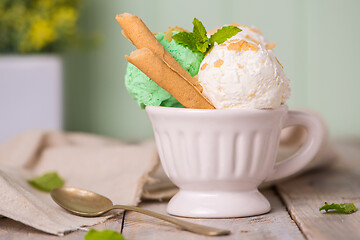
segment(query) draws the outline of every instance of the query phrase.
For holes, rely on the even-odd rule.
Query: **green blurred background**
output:
[[[139,108],[126,91],[124,84],[124,76],[126,68],[125,54],[129,54],[134,48],[121,34],[121,28],[115,20],[115,14],[126,12],[139,15],[153,32],[166,31],[168,26],[180,26],[191,29],[194,16],[200,19],[209,30],[217,26],[237,22],[241,24],[254,25],[262,30],[266,37],[277,44],[275,52],[291,81],[292,95],[288,104],[292,107],[306,107],[314,110],[324,117],[329,126],[332,137],[360,135],[360,76],[360,31],[358,25],[360,21],[360,1],[354,0],[254,0],[250,1],[238,0],[229,0],[217,1],[213,0],[201,1],[188,0],[176,1],[163,0],[147,1],[134,0],[130,1],[118,0],[85,0],[79,25],[87,33],[100,29],[103,41],[97,47],[86,51],[73,51],[65,54],[65,130],[92,132],[129,141],[136,141],[153,136],[151,126],[145,112]]]

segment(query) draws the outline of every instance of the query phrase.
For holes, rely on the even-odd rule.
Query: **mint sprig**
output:
[[[219,44],[223,43],[229,38],[235,35],[242,30],[237,27],[233,26],[227,26],[220,29],[215,33],[209,37],[207,36],[207,32],[202,22],[195,18],[194,17],[193,24],[193,32],[180,32],[176,34],[172,37],[175,41],[186,46],[193,51],[198,51],[204,53],[208,51],[214,46],[215,42]]]

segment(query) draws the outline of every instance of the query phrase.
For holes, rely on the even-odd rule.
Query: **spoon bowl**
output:
[[[230,234],[230,231],[206,226],[202,225],[196,224],[165,215],[161,214],[145,209],[133,206],[125,205],[113,205],[112,201],[104,196],[93,192],[81,189],[69,187],[61,187],[51,191],[51,196],[54,201],[60,206],[70,212],[77,215],[87,217],[94,217],[99,216],[111,210],[116,209],[131,210],[169,222],[179,226],[184,229],[192,232],[209,236],[213,236],[226,235]]]
[[[112,209],[113,205],[112,201],[106,197],[96,193],[86,190],[68,187],[61,187],[63,188],[58,188],[51,191],[51,196],[54,201],[59,205],[65,209],[77,215],[88,217],[94,217],[99,216]]]

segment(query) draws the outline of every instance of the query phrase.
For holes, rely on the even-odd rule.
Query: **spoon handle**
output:
[[[133,206],[121,205],[114,205],[113,209],[121,209],[134,211],[140,213],[160,219],[174,224],[179,226],[184,229],[195,233],[211,236],[227,235],[230,234],[230,231],[202,225],[189,222],[181,220],[176,218],[161,214],[145,209]]]

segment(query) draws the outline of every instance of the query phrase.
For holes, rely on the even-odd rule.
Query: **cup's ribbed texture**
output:
[[[278,139],[278,132],[271,129],[267,131],[261,131],[254,129],[232,133],[225,133],[215,129],[209,130],[205,132],[192,132],[175,129],[163,129],[159,126],[155,132],[156,140],[158,144],[160,157],[165,171],[170,178],[176,183],[183,181],[189,182],[216,181],[239,181],[243,179],[252,179],[253,181],[260,182],[265,179],[273,164],[274,157],[277,151],[276,145],[271,142]]]
[[[227,191],[255,188],[263,181],[272,170],[277,152],[282,119],[286,111],[259,111],[265,116],[252,115],[248,116],[242,113],[238,114],[230,111],[223,114],[201,114],[202,112],[191,114],[184,112],[179,114],[171,111],[147,111],[152,122],[159,153],[162,164],[166,173],[173,182],[180,187],[188,190],[204,188],[209,189],[220,188]]]

